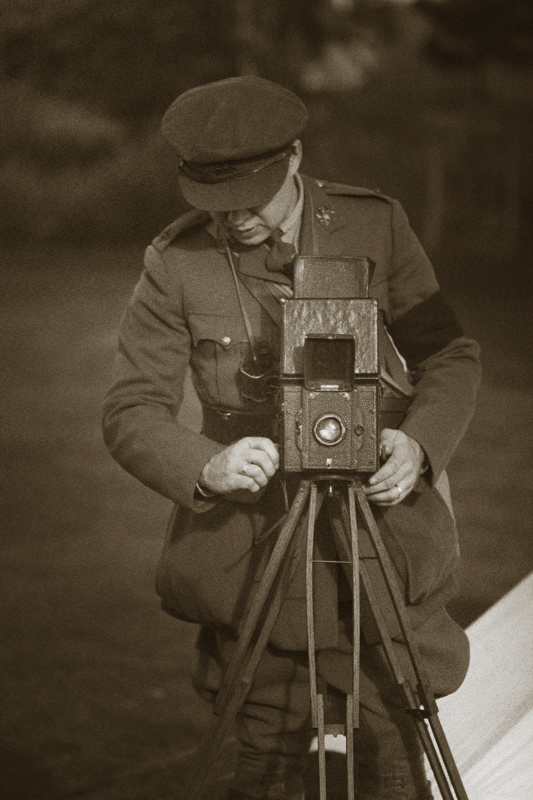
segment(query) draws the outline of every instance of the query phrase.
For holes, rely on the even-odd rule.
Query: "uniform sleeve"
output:
[[[400,429],[420,443],[426,453],[430,467],[427,478],[435,484],[465,433],[474,411],[481,374],[478,344],[464,335],[460,324],[441,294],[433,269],[421,245],[409,225],[405,214],[399,203],[394,203],[392,215],[392,253],[389,280],[389,310],[387,318],[388,330],[396,346],[406,361],[414,386],[411,407]]]
[[[212,507],[212,501],[194,500],[194,492],[199,473],[211,456],[222,450],[222,446],[178,423],[177,416],[182,401],[184,382],[190,354],[190,335],[183,317],[180,285],[174,276],[169,275],[162,255],[154,247],[148,247],[145,257],[145,268],[124,315],[119,332],[119,342],[114,371],[114,381],[105,399],[103,411],[103,425],[104,439],[112,455],[122,467],[146,485],[175,502],[198,511]]]

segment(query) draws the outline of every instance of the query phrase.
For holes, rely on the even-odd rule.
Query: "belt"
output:
[[[270,438],[275,442],[279,441],[279,416],[276,410],[261,414],[240,410],[220,408],[215,408],[202,405],[203,418],[202,433],[209,438],[222,444],[228,445],[246,436],[257,436]],[[379,419],[380,427],[399,428],[411,402],[409,397],[380,397],[380,405]]]
[[[251,412],[236,410],[230,410],[222,408],[214,408],[203,405],[202,410],[203,418],[202,433],[210,439],[226,445],[246,436],[261,436],[277,441],[277,411],[259,414]]]

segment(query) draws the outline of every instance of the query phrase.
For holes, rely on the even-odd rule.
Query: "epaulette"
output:
[[[207,211],[193,209],[179,217],[165,228],[152,242],[153,247],[161,252],[174,240],[183,233],[208,222],[211,218]]]
[[[392,198],[378,190],[374,190],[342,184],[319,180],[316,181],[319,186],[326,194],[331,195],[370,197],[375,197],[390,203],[393,202]]]

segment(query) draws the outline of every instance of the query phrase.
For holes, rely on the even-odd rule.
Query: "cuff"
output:
[[[213,499],[219,496],[218,494],[204,488],[200,486],[199,482],[197,482],[195,488],[195,499]],[[200,497],[197,496],[200,495]]]

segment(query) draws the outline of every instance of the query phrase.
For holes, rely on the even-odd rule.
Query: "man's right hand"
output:
[[[265,487],[279,467],[279,456],[277,446],[269,439],[265,437],[245,437],[214,456],[205,464],[200,474],[198,482],[200,487],[215,494],[226,494],[243,489],[256,492]]]

